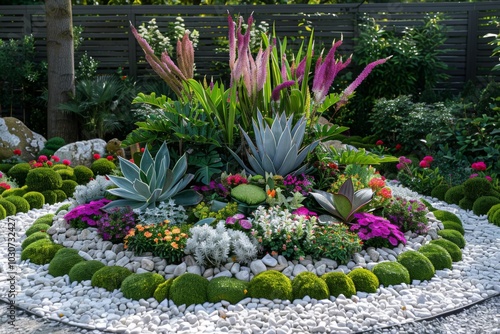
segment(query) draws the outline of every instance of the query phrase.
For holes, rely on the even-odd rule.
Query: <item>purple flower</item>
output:
[[[240,226],[244,229],[248,230],[252,228],[252,225],[250,221],[245,219],[243,219],[239,221]]]
[[[273,89],[272,94],[272,100],[275,101],[279,101],[280,99],[280,91],[294,85],[295,83],[295,81],[291,80],[290,81],[286,81],[280,84]]]

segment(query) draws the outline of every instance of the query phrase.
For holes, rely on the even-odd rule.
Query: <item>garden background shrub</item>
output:
[[[58,244],[54,244],[51,240],[47,239],[42,239],[34,242],[30,244],[24,249],[21,254],[21,260],[30,260],[31,263],[42,265],[50,262],[58,250],[62,249],[64,247]]]
[[[427,244],[420,247],[419,252],[428,258],[431,262],[436,270],[452,269],[452,259],[450,255],[447,250],[440,246],[435,244]]]
[[[207,287],[207,293],[208,301],[212,303],[216,303],[225,300],[232,304],[236,304],[240,301],[247,297],[248,289],[248,283],[234,278],[224,277],[218,277],[211,279]]]
[[[375,293],[380,284],[378,279],[376,275],[368,269],[360,268],[356,268],[347,274],[348,277],[352,279],[357,291],[360,291],[370,293]]]
[[[77,262],[71,269],[68,274],[69,276],[70,282],[75,282],[73,281],[79,282],[89,280],[91,280],[94,273],[105,266],[103,263],[97,260],[91,260],[87,261]]]
[[[463,236],[459,231],[446,229],[438,231],[438,235],[447,240],[451,241],[456,244],[459,248],[464,248],[466,243],[466,242]]]
[[[441,239],[432,240],[428,243],[432,244],[436,244],[446,249],[450,255],[454,263],[462,260],[462,253],[460,248],[454,243],[446,239],[441,238]]]

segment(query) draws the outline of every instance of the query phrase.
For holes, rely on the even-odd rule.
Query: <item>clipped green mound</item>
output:
[[[81,165],[74,167],[73,172],[76,178],[76,182],[80,185],[86,185],[94,176],[94,175],[93,171],[89,168],[85,166]]]
[[[330,272],[320,276],[326,283],[328,287],[331,296],[337,297],[341,294],[348,298],[356,294],[356,289],[354,283],[351,278],[342,272]]]
[[[1,195],[2,195],[3,198],[6,198],[10,196],[17,196],[21,197],[25,194],[27,193],[27,189],[24,187],[20,188],[13,188],[3,191]]]
[[[9,169],[7,175],[15,180],[17,184],[21,187],[25,185],[25,181],[28,173],[31,169],[31,167],[29,163],[19,163]]]
[[[387,287],[391,285],[397,285],[403,283],[410,284],[411,282],[409,273],[407,269],[403,265],[398,262],[381,262],[374,266],[373,272],[377,277],[381,285]]]
[[[112,174],[113,170],[116,169],[116,165],[111,161],[110,161],[105,158],[101,158],[97,160],[96,160],[92,163],[90,168],[92,171],[94,175],[107,175]]]
[[[487,220],[492,224],[493,224],[497,226],[500,226],[500,210],[496,210],[491,216],[492,217]]]
[[[462,225],[462,223],[459,217],[455,214],[451,212],[443,210],[435,210],[437,211],[433,211],[433,213],[436,218],[437,219],[443,222],[444,221],[453,221],[461,225]]]
[[[73,281],[79,282],[89,280],[91,280],[94,273],[105,266],[103,263],[97,260],[92,260],[88,261],[84,261],[76,263],[71,269],[68,274],[69,276],[70,282],[75,282]]]
[[[207,293],[208,301],[212,303],[216,303],[225,300],[231,303],[231,304],[235,304],[247,297],[248,287],[248,283],[234,278],[224,277],[218,277],[212,279],[209,283],[207,289]]]
[[[465,239],[461,233],[458,231],[445,229],[443,230],[438,231],[438,235],[445,239],[446,239],[454,243],[460,248],[464,248],[466,243]]]
[[[50,227],[50,225],[42,223],[36,223],[31,226],[25,231],[26,236],[29,236],[35,233],[36,232],[46,232]]]
[[[64,204],[60,206],[59,207],[56,211],[55,214],[57,214],[62,211],[64,211],[62,210],[68,211],[68,210],[71,205],[71,203],[68,203]]]
[[[164,300],[169,298],[169,291],[174,279],[172,278],[166,280],[162,283],[158,285],[158,286],[154,292],[153,296],[157,301],[161,303]]]
[[[306,295],[312,298],[319,300],[323,299],[327,299],[330,295],[328,287],[325,281],[320,278],[315,274],[311,272],[306,271],[299,274],[293,279],[292,283],[292,287],[293,299],[303,299]]]
[[[76,177],[72,168],[67,168],[65,169],[59,169],[55,171],[61,176],[61,177],[63,181],[66,180],[72,180],[76,182]]]
[[[58,189],[62,186],[62,179],[60,175],[55,171],[52,168],[43,167],[30,170],[26,178],[26,184],[30,191],[37,191],[42,192],[47,190],[51,190]]]
[[[3,198],[0,198],[0,206],[1,206],[5,209],[7,217],[15,215],[17,213],[16,206],[11,202]]]
[[[169,293],[169,297],[177,306],[184,305],[188,306],[194,304],[202,304],[208,301],[207,290],[209,282],[208,279],[198,275],[190,273],[184,273],[173,280]]]
[[[500,204],[500,199],[496,197],[492,196],[482,196],[475,200],[472,209],[474,214],[478,215],[478,216],[482,215],[486,215],[493,205]]]
[[[72,180],[64,180],[61,187],[61,190],[65,193],[66,197],[73,197],[73,196],[76,186],[78,186],[78,184],[76,181]]]
[[[465,233],[463,226],[455,222],[451,221],[445,221],[441,223],[443,223],[444,229],[453,230],[455,230],[464,235]]]
[[[0,206],[0,220],[2,220],[6,218],[7,216],[7,214],[5,208],[2,206]]]
[[[445,194],[444,200],[449,204],[454,204],[458,205],[460,200],[465,197],[464,196],[464,189],[463,185],[459,185],[449,188]]]
[[[408,270],[411,280],[429,280],[433,277],[435,273],[435,269],[431,261],[421,253],[414,251],[407,251],[400,254],[397,261],[400,263]]]
[[[441,185],[437,185],[431,192],[431,196],[440,200],[443,201],[445,200],[445,195],[448,190],[450,187],[446,184],[439,184]]]
[[[50,262],[48,270],[48,273],[55,277],[64,275],[68,274],[74,265],[80,262],[85,261],[80,255],[76,254],[68,254],[68,252],[61,252],[64,248],[56,253],[54,257]]]
[[[288,300],[292,300],[293,297],[292,292],[292,285],[290,279],[280,272],[273,270],[269,270],[260,273],[252,278],[249,284],[248,293],[251,298],[264,298],[272,300],[275,299]]]
[[[42,239],[46,239],[50,241],[51,239],[49,235],[45,232],[38,231],[33,233],[25,239],[22,243],[21,248],[24,249],[29,245],[34,242]]]
[[[23,195],[23,197],[29,204],[31,209],[41,209],[45,203],[45,199],[43,195],[39,192],[35,191],[30,191]]]
[[[105,289],[110,292],[120,288],[122,283],[125,278],[132,274],[130,270],[124,267],[118,266],[105,266],[95,272],[91,279],[91,285],[95,287],[100,287]]]
[[[432,206],[429,202],[422,198],[419,201],[423,203],[429,211],[433,211],[438,210]]]
[[[488,195],[491,189],[491,184],[486,178],[480,177],[474,177],[476,178],[471,178],[467,180],[463,183],[464,191],[464,197],[468,198],[474,201],[480,197]]]
[[[57,193],[53,190],[44,190],[46,191],[42,191],[42,195],[44,196],[45,200],[46,203],[52,205],[58,202]]]
[[[54,216],[56,216],[53,214],[46,214],[37,218],[33,223],[34,224],[43,223],[52,226]]]
[[[256,185],[248,184],[241,184],[231,189],[231,196],[237,201],[245,203],[249,205],[255,205],[264,202],[266,199],[266,194],[263,188]]]
[[[16,212],[20,213],[18,212],[26,213],[30,210],[30,206],[28,202],[23,197],[14,195],[10,195],[12,196],[5,197],[5,199],[15,205],[16,209]]]
[[[368,269],[360,268],[356,268],[346,275],[351,278],[355,286],[357,291],[360,291],[370,293],[375,293],[380,284],[378,279],[376,275]]]
[[[472,210],[473,208],[474,200],[469,198],[463,197],[459,202],[459,207],[464,210]]]
[[[50,239],[41,239],[30,244],[22,251],[21,256],[21,260],[30,260],[30,262],[35,264],[42,265],[50,262],[53,258],[57,251],[63,248],[63,246],[58,244],[54,244]]]
[[[122,283],[120,288],[125,298],[129,298],[134,300],[138,300],[142,299],[146,300],[152,297],[155,291],[159,284],[163,283],[165,280],[162,276],[156,273],[147,272],[145,273],[135,273],[125,278]]]
[[[435,244],[427,244],[420,247],[419,252],[428,258],[431,262],[436,270],[452,269],[452,259],[450,255],[447,250],[440,246]]]

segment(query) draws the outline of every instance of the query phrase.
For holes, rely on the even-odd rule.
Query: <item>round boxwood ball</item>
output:
[[[458,205],[460,200],[464,197],[464,189],[463,185],[458,185],[450,188],[449,188],[445,194],[445,201],[449,204],[454,204]]]
[[[469,198],[463,197],[459,202],[459,207],[464,210],[472,210],[473,206],[474,200]]]
[[[0,172],[4,173],[5,174],[9,173],[7,172],[16,164],[6,163],[0,163]]]
[[[54,216],[56,216],[53,214],[46,214],[37,218],[33,223],[34,224],[40,223],[44,223],[50,225],[52,225]]]
[[[453,262],[461,261],[462,259],[462,253],[460,248],[454,243],[453,242],[443,238],[439,238],[441,239],[432,240],[428,243],[432,244],[436,244],[446,249],[450,255],[452,259]]]
[[[120,288],[122,283],[125,278],[132,274],[130,270],[124,267],[118,266],[105,266],[95,272],[91,279],[91,285],[95,287],[100,287],[105,289],[110,292]]]
[[[80,262],[85,261],[80,255],[76,254],[64,254],[59,251],[50,262],[48,270],[48,273],[55,277],[65,275],[69,273],[73,266]]]
[[[112,173],[115,168],[116,170],[116,165],[111,161],[110,161],[105,158],[101,158],[96,160],[92,163],[90,168],[94,174],[95,175],[107,175]]]
[[[500,210],[496,210],[491,216],[492,217],[488,219],[489,222],[497,226],[500,226]]]
[[[462,225],[462,223],[459,217],[455,214],[451,212],[444,210],[435,210],[437,211],[433,211],[433,213],[436,218],[437,219],[443,222],[444,221],[453,221],[461,225]]]
[[[419,252],[428,258],[431,262],[436,270],[452,269],[452,259],[448,252],[442,247],[438,245],[434,244],[427,244],[420,247]]]
[[[212,279],[209,283],[207,287],[207,293],[208,301],[212,303],[216,303],[225,300],[231,303],[231,304],[235,304],[247,297],[248,287],[248,283],[234,278],[226,277],[217,277]]]
[[[0,198],[0,206],[1,206],[5,209],[7,218],[9,216],[15,215],[17,211],[16,210],[16,206],[12,203],[11,202],[4,199],[5,198]]]
[[[403,265],[398,262],[381,262],[374,266],[373,272],[377,277],[380,283],[386,287],[393,285],[397,285],[403,283],[410,284],[411,282],[409,273],[407,269]]]
[[[375,293],[380,284],[377,277],[374,273],[367,269],[361,268],[356,268],[346,275],[351,278],[354,283],[356,290],[369,293]]]
[[[474,214],[478,215],[478,216],[482,215],[486,215],[493,205],[500,204],[500,199],[494,196],[482,196],[475,200],[472,209]]]
[[[94,175],[93,171],[89,168],[85,166],[81,165],[80,165],[73,168],[73,171],[76,178],[76,182],[80,185],[86,185],[94,176]]]
[[[62,185],[62,179],[60,175],[55,171],[51,168],[44,167],[40,168],[36,168],[29,171],[26,180],[26,184],[31,191],[41,191],[59,189]]]
[[[78,250],[71,248],[64,248],[60,250],[59,250],[57,254],[55,255],[60,256],[67,256],[78,255]]]
[[[273,270],[269,270],[260,273],[253,278],[249,283],[248,293],[251,298],[265,298],[271,300],[275,299],[288,300],[292,300],[293,297],[291,280],[281,272]]]
[[[36,232],[46,232],[50,227],[50,225],[42,223],[37,223],[32,225],[25,231],[26,236],[29,236]]]
[[[59,207],[56,211],[55,214],[57,214],[62,211],[65,210],[63,211],[68,211],[69,207],[70,209],[71,203],[66,203],[60,206]]]
[[[15,205],[16,209],[16,213],[17,212],[27,213],[30,209],[30,206],[27,200],[26,201],[23,197],[19,196],[12,195],[5,198],[8,201]]]
[[[40,239],[30,244],[22,251],[21,256],[21,260],[29,260],[35,264],[42,265],[50,262],[58,250],[63,249],[63,245],[55,244],[49,239]]]
[[[17,164],[11,168],[10,169],[7,174],[8,176],[13,178],[20,187],[24,185],[28,173],[31,169],[31,167],[29,163],[20,163],[18,164]]]
[[[66,197],[72,197],[74,193],[76,186],[78,186],[78,184],[76,181],[72,180],[64,180],[61,187],[61,190],[65,193]]]
[[[478,177],[470,178],[463,183],[464,191],[464,197],[468,198],[474,201],[475,200],[482,196],[488,195],[491,189],[491,184],[486,178]]]
[[[57,197],[57,203],[61,202],[67,199],[68,197],[64,191],[60,189],[53,190]]]
[[[266,199],[266,194],[263,188],[256,185],[248,184],[241,184],[231,189],[231,196],[236,200],[245,203],[249,205],[255,205],[265,201]]]
[[[414,251],[407,251],[400,254],[397,261],[400,263],[408,270],[411,280],[429,280],[433,277],[435,273],[435,269],[431,261],[425,256],[422,253]]]
[[[162,276],[156,273],[148,272],[143,273],[135,273],[126,277],[123,281],[120,288],[125,298],[129,298],[134,300],[138,300],[142,299],[146,300],[152,297],[155,291],[159,284],[163,283],[165,280]]]
[[[450,187],[446,184],[440,184],[433,188],[431,192],[431,196],[440,200],[443,201],[445,200],[445,195],[448,190]]]
[[[320,276],[326,283],[328,287],[330,295],[337,297],[341,294],[348,298],[356,294],[356,288],[352,279],[342,272],[330,272]]]
[[[443,223],[444,229],[450,229],[455,230],[459,232],[463,235],[465,234],[465,232],[463,226],[455,222],[451,221],[445,221],[441,223]]]
[[[49,138],[45,143],[44,148],[46,148],[55,152],[56,151],[61,147],[65,145],[66,143],[64,139],[60,137],[51,137],[53,138]]]
[[[7,214],[5,208],[2,206],[0,206],[0,220],[2,220],[6,218],[7,216]]]
[[[496,204],[491,207],[487,213],[487,217],[490,222],[493,217],[493,216],[496,212],[496,211],[500,210],[500,204]],[[0,202],[0,206],[2,204],[1,200]]]
[[[57,203],[57,193],[53,190],[46,190],[42,192],[43,197],[44,195],[45,201],[46,203],[51,205]]]
[[[174,279],[170,278],[159,284],[158,286],[155,290],[153,296],[157,301],[161,303],[164,300],[169,298],[169,291]]]
[[[315,274],[311,272],[306,271],[299,274],[293,279],[292,284],[293,299],[303,299],[306,295],[312,298],[319,300],[323,299],[327,299],[330,295],[328,287],[325,281],[320,278]]]
[[[41,209],[45,203],[45,199],[44,197],[40,192],[36,191],[30,191],[23,195],[23,198],[27,200],[29,204],[31,209]]]
[[[169,293],[169,297],[177,306],[184,305],[188,306],[194,304],[202,304],[208,301],[207,290],[209,282],[206,278],[199,275],[194,274],[190,273],[184,273],[173,280]]]
[[[22,243],[21,246],[22,249],[25,249],[27,246],[36,241],[43,239],[51,240],[50,236],[45,232],[39,231],[37,232],[35,232],[27,237]]]
[[[443,230],[438,231],[438,235],[445,239],[451,241],[456,244],[459,248],[464,248],[466,243],[465,239],[461,233],[457,231],[445,229]]]
[[[67,169],[69,169],[73,170],[73,168],[69,166],[62,164],[55,164],[57,165],[53,165],[52,169],[56,171]]]
[[[76,177],[72,168],[68,168],[66,169],[59,169],[55,171],[61,176],[61,177],[63,181],[66,180],[72,180],[76,182]]]
[[[2,197],[5,198],[9,197],[10,196],[18,196],[22,197],[27,192],[26,188],[22,187],[24,188],[13,188],[6,190],[2,192]]]

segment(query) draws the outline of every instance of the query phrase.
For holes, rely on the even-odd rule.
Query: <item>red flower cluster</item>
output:
[[[23,152],[19,149],[14,149],[13,152],[14,155],[20,156],[22,153]]]
[[[247,184],[248,182],[248,180],[239,174],[234,174],[236,175],[229,175],[226,180],[227,184],[230,186],[236,186],[240,184]]]
[[[471,165],[471,168],[477,171],[485,171],[487,168],[486,164],[484,162],[480,161],[478,162],[476,162]]]
[[[422,168],[429,168],[431,163],[432,163],[434,159],[433,158],[432,156],[426,156],[420,161],[419,166]]]
[[[57,156],[53,156],[49,159],[48,157],[44,155],[40,155],[36,161],[34,160],[29,162],[31,166],[31,168],[50,167],[52,167],[54,162],[59,162],[60,160],[61,159]]]
[[[8,183],[2,182],[0,184],[0,188],[2,188],[6,190],[10,189],[11,187]]]

